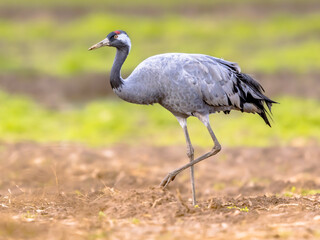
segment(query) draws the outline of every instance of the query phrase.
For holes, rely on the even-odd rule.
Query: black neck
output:
[[[114,89],[118,89],[123,84],[123,80],[121,77],[121,68],[129,53],[129,49],[128,47],[124,47],[122,48],[117,48],[117,50],[113,65],[111,70],[110,79],[110,83],[112,88]]]

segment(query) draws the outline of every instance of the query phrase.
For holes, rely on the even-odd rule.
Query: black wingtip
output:
[[[271,127],[271,125],[269,121],[268,116],[267,116],[265,111],[262,112],[258,114],[263,118],[263,119],[268,126]]]
[[[238,90],[239,90],[240,102],[241,109],[242,109],[245,103],[253,104],[257,109],[256,114],[257,112],[260,116],[269,127],[271,127],[270,121],[268,120],[272,120],[272,111],[271,113],[272,104],[276,104],[278,103],[265,96],[264,94],[264,90],[260,83],[259,83],[249,75],[244,73],[236,73],[237,82],[236,82]],[[243,88],[243,86],[249,87],[249,91],[241,88]]]

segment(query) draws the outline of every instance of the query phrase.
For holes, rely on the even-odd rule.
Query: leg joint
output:
[[[221,146],[218,142],[218,144],[214,144],[216,145],[212,148],[212,154],[214,155],[221,151]]]
[[[194,149],[191,145],[190,147],[187,147],[187,156],[190,158],[194,156]]]
[[[214,148],[214,149],[218,151],[218,152],[221,151],[222,148],[220,144],[219,143],[215,145]]]

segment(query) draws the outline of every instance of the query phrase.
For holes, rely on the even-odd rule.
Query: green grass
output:
[[[236,206],[228,206],[227,209],[234,209],[238,210],[242,212],[249,212],[249,208],[245,206],[246,207],[241,208]]]
[[[0,110],[0,139],[6,141],[34,140],[42,142],[63,141],[80,142],[96,146],[116,143],[139,144],[144,143],[160,145],[177,144],[185,144],[183,132],[174,116],[159,105],[151,106],[134,105],[120,101],[103,100],[90,103],[82,108],[65,111],[54,111],[46,109],[24,97],[14,96],[1,92],[0,99],[2,106]],[[315,100],[307,100],[288,97],[276,99],[282,104],[274,105],[274,121],[272,128],[267,127],[258,115],[233,112],[229,115],[219,114],[210,115],[212,126],[218,138],[223,146],[262,146],[296,144],[306,144],[310,141],[320,141],[320,111],[319,102]],[[195,117],[188,120],[191,138],[194,144],[200,146],[211,146],[212,142],[204,126]]]
[[[281,71],[290,71],[301,74],[320,70],[320,46],[317,33],[320,29],[320,14],[296,16],[292,15],[277,15],[252,21],[252,19],[222,19],[207,15],[202,15],[195,18],[189,18],[178,15],[167,15],[160,17],[117,15],[99,13],[74,20],[65,22],[49,18],[36,18],[23,21],[0,19],[1,38],[0,43],[0,69],[1,73],[18,74],[34,73],[60,76],[99,72],[104,73],[110,70],[116,50],[105,48],[90,52],[87,51],[88,47],[101,40],[111,31],[117,29],[123,29],[128,32],[132,40],[133,48],[124,66],[123,72],[128,73],[144,59],[152,55],[167,52],[181,52],[202,53],[211,55],[240,63],[242,69],[246,72],[254,72],[273,73]]]
[[[283,195],[287,197],[292,197],[296,195],[309,196],[313,195],[320,194],[320,189],[310,189],[300,188],[298,189],[294,186],[292,186],[290,190],[286,191]]]

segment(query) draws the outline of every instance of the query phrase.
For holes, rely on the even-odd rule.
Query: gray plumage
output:
[[[106,39],[91,47],[89,50],[104,46],[112,46],[117,48],[117,52],[111,72],[110,78],[110,82],[114,92],[122,99],[129,102],[139,104],[153,104],[158,103],[175,115],[184,130],[187,143],[187,153],[190,159],[190,163],[172,172],[162,181],[161,186],[165,187],[173,180],[178,173],[189,167],[191,168],[191,177],[193,193],[193,204],[196,204],[194,189],[193,172],[193,165],[202,160],[219,152],[221,148],[219,143],[211,129],[208,116],[212,113],[223,111],[224,113],[228,113],[232,110],[237,110],[250,113],[257,113],[262,117],[266,124],[270,126],[265,105],[267,106],[270,112],[273,101],[263,94],[264,91],[261,85],[247,74],[241,73],[240,67],[235,63],[210,56],[199,54],[171,53],[156,55],[149,58],[140,63],[127,79],[122,79],[120,72],[122,66],[131,48],[131,43],[127,34],[123,31],[114,31],[109,34]],[[186,120],[190,116],[195,116],[201,120],[206,126],[215,144],[214,148],[208,153],[195,160],[193,158],[193,148],[191,144],[187,129]]]
[[[270,107],[273,102],[263,94],[261,85],[254,80],[249,76],[240,72],[240,68],[237,64],[205,55],[195,54],[170,53],[153,56],[143,61],[132,73],[124,83],[114,90],[119,97],[126,101],[139,104],[151,104],[158,103],[177,116],[185,117],[192,116],[196,113],[205,114],[210,114],[219,111],[227,111],[236,110],[264,115],[266,111],[263,105],[263,101]],[[270,125],[267,117],[263,117],[266,123]]]

